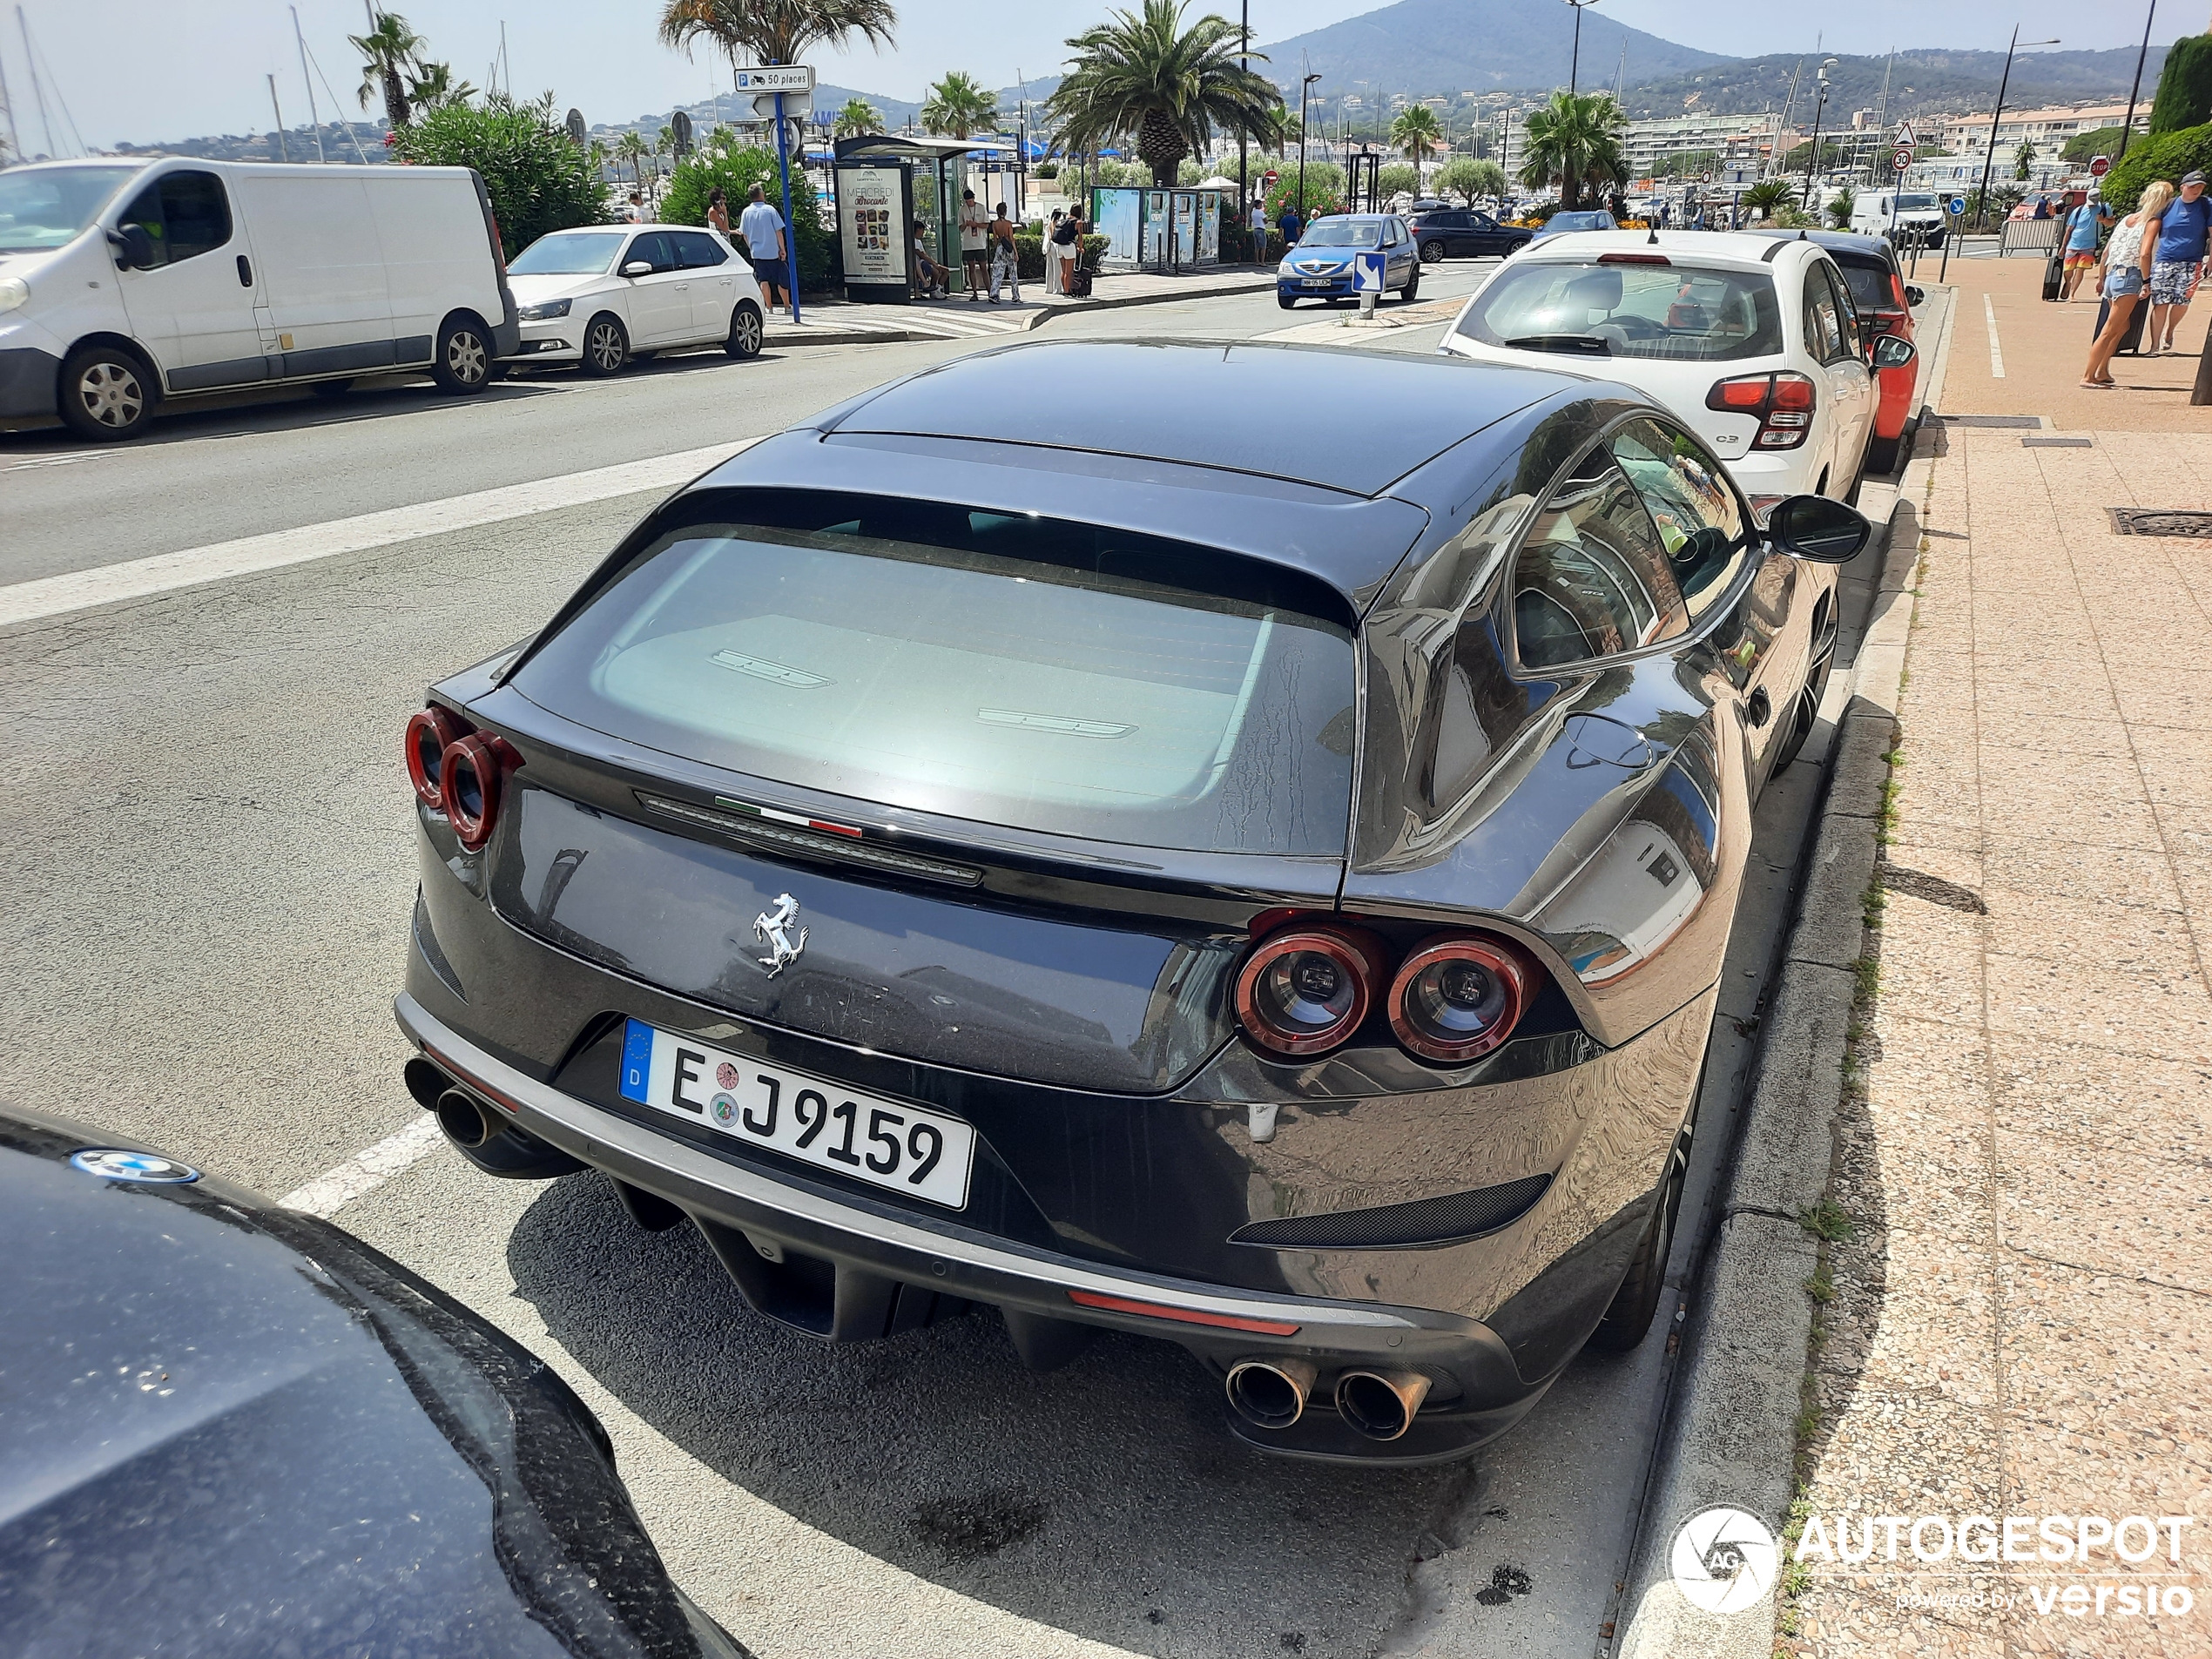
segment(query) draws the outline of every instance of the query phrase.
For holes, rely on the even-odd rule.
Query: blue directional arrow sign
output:
[[[1353,277],[1353,292],[1382,293],[1385,290],[1386,270],[1386,255],[1379,250],[1361,250],[1356,256]]]
[[[1954,216],[1962,216],[1966,209],[1966,201],[1963,196],[1955,195],[1949,199],[1948,207],[1950,213]]]

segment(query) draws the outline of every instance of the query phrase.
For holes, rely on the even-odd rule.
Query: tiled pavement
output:
[[[2212,509],[2212,433],[2096,431],[2088,448],[2024,447],[2020,431],[1950,426],[1939,438],[1919,519],[1925,552],[1902,709],[1895,824],[1878,874],[1885,899],[1865,943],[1879,986],[1859,1013],[1856,1068],[1846,1082],[1831,1197],[1852,1219],[1851,1237],[1830,1247],[1833,1292],[1814,1366],[1820,1422],[1806,1445],[1807,1507],[1817,1515],[2191,1515],[2177,1566],[2159,1554],[2134,1566],[2101,1548],[2089,1568],[2036,1559],[1959,1575],[1957,1559],[1840,1576],[1821,1567],[1797,1595],[1797,1649],[1818,1656],[2204,1655],[2212,1651],[2212,541],[2120,537],[2107,506]],[[2192,1610],[2154,1618],[2094,1610],[2096,1585],[2187,1588]],[[1901,1606],[1902,1595],[2008,1596],[2012,1608]],[[2037,1612],[2035,1598],[2079,1584],[2091,1590],[2089,1610]]]

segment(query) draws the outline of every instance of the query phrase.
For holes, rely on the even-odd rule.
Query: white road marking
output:
[[[427,1113],[407,1128],[368,1148],[280,1198],[280,1206],[327,1218],[348,1204],[371,1191],[435,1150],[444,1140],[436,1119]]]
[[[0,468],[0,472],[4,472],[65,465],[119,453],[114,448],[60,453],[23,460]]]
[[[639,492],[671,489],[759,440],[748,439],[324,523],[0,586],[0,626],[63,614],[80,608],[147,597],[179,589]]]
[[[2000,347],[1997,324],[1991,297],[1985,293],[1984,299],[1986,324],[1988,338],[1992,378],[2006,378],[2006,374]]]

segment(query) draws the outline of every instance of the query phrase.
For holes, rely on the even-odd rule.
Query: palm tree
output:
[[[1856,206],[1856,192],[1849,185],[1844,185],[1827,205],[1825,209],[1831,226],[1838,229],[1848,229]]]
[[[964,140],[972,138],[977,130],[995,128],[998,112],[995,96],[963,71],[952,71],[930,86],[918,115],[924,127],[929,132]]]
[[[856,32],[878,49],[893,44],[897,13],[890,0],[665,0],[657,33],[663,45],[691,51],[695,42],[704,39],[727,54],[732,66],[795,64],[815,44],[840,45],[848,36]]]
[[[847,100],[837,114],[833,128],[834,136],[840,138],[879,134],[884,130],[880,113],[864,99],[857,97]]]
[[[1417,169],[1430,157],[1433,145],[1443,137],[1435,111],[1426,105],[1413,105],[1395,118],[1390,129],[1390,141]]]
[[[1583,188],[1615,182],[1626,177],[1626,165],[1621,145],[1626,125],[1625,115],[1608,94],[1554,92],[1548,104],[1531,111],[1526,118],[1522,185],[1534,190],[1557,184],[1561,208],[1570,210],[1579,206]]]
[[[368,35],[347,37],[365,60],[359,95],[360,106],[367,110],[373,96],[381,96],[388,123],[395,130],[408,124],[411,105],[403,77],[415,68],[419,55],[427,45],[427,39],[414,33],[400,16],[379,12]]]
[[[1241,67],[1238,57],[1250,44],[1244,30],[1217,15],[1207,14],[1184,31],[1179,0],[1143,0],[1143,11],[1117,10],[1111,20],[1068,40],[1076,53],[1069,71],[1044,107],[1046,125],[1056,130],[1055,145],[1074,152],[1092,152],[1130,138],[1159,189],[1170,187],[1183,157],[1205,149],[1217,132],[1247,134],[1266,144],[1279,133],[1285,112],[1279,89],[1264,76]]]
[[[1778,210],[1793,198],[1796,190],[1787,179],[1771,179],[1756,183],[1742,192],[1742,205],[1763,219],[1772,219]]]
[[[408,71],[406,98],[418,111],[429,111],[451,104],[465,102],[477,91],[469,82],[454,80],[450,64],[419,62]]]
[[[617,143],[615,152],[617,161],[626,161],[632,166],[633,180],[642,194],[643,189],[642,168],[644,159],[651,153],[650,147],[641,134],[634,130],[624,132]]]
[[[2015,179],[2022,180],[2029,179],[2038,154],[2033,142],[2024,140],[2020,146],[2015,158],[2016,164]]]

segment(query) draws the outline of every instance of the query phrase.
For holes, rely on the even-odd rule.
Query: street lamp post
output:
[[[1588,5],[1595,3],[1595,0],[1564,0],[1575,12],[1574,40],[1570,62],[1570,97],[1578,91],[1580,26],[1581,10]]]
[[[1839,61],[1831,57],[1824,61],[1818,71],[1817,77],[1815,119],[1812,131],[1811,150],[1806,170],[1806,180],[1801,205],[1807,211],[1811,212],[1814,172],[1818,162],[1818,150],[1822,114],[1831,88],[1828,75],[1828,69]]]
[[[1308,105],[1308,94],[1311,85],[1323,78],[1319,72],[1312,72],[1305,75],[1301,83],[1300,149],[1298,184],[1298,216],[1302,225],[1306,214],[1305,182],[1306,135],[1305,126]]]
[[[2008,86],[2010,64],[2016,51],[2024,44],[2031,47],[2061,44],[2056,39],[2022,43],[2018,40],[2018,29],[2016,25],[2009,45],[1993,118],[1979,194],[1978,219],[1986,227],[1987,221],[1992,171],[2003,105]]]

